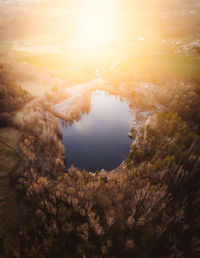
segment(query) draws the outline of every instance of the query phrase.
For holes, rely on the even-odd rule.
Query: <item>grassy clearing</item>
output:
[[[10,223],[13,212],[9,209],[12,209],[16,206],[9,205],[12,200],[11,195],[12,190],[9,181],[9,175],[16,165],[18,163],[19,159],[17,156],[16,152],[11,148],[18,150],[17,149],[18,143],[20,136],[20,132],[12,128],[0,128],[0,226],[1,224],[0,231],[0,238],[2,238],[5,233],[9,228]],[[7,144],[12,147],[12,148],[9,147],[6,144]],[[2,142],[7,143],[3,144]]]
[[[173,54],[161,54],[157,55],[148,55],[138,58],[130,59],[126,61],[119,65],[118,69],[123,70],[130,70],[134,67],[138,68],[142,73],[152,74],[153,75],[158,77],[161,76],[172,76],[170,75],[178,76],[186,78],[200,79],[200,61],[191,57],[181,56],[180,56]]]
[[[193,78],[200,79],[200,62],[190,57],[181,56],[170,54],[165,54],[163,55],[162,55],[151,57],[144,58],[144,62],[148,63],[147,64],[148,69],[149,69],[156,72],[156,71],[161,74],[164,72],[164,73],[168,74],[181,75],[187,77]]]
[[[121,65],[124,66],[124,64],[129,71],[133,66],[145,71],[147,71],[151,73],[163,76],[166,75],[173,75],[182,76],[190,78],[200,79],[200,60],[196,58],[187,56],[182,56],[171,53],[162,53],[160,54],[153,54],[143,55],[139,57],[132,58]],[[15,53],[15,55],[19,57],[19,61],[24,61],[30,64],[46,70],[56,70],[61,77],[61,78],[70,80],[71,77],[74,81],[73,71],[70,67],[68,62],[65,57],[61,54],[45,54],[35,55],[33,54],[27,55],[27,53]],[[81,77],[81,71],[77,74],[77,69],[76,67],[75,77]],[[84,74],[84,78],[87,71],[82,71]]]
[[[34,34],[28,35],[30,34],[25,35],[21,35],[15,36],[16,37],[10,39],[9,41],[27,40],[46,40],[53,39],[55,38],[55,34],[50,34],[46,33],[48,34],[42,33],[44,34]]]
[[[20,132],[12,128],[0,128],[0,178],[9,174],[9,173],[16,164],[16,163],[18,160],[18,158],[14,150],[13,149],[17,150],[17,146],[20,136]],[[4,144],[11,146],[11,148],[10,148]],[[3,142],[6,144],[1,143]]]
[[[26,81],[24,82],[18,82],[18,85],[23,89],[27,91],[33,96],[44,96],[46,92],[50,93],[52,89],[53,85],[47,84],[43,84],[39,82],[35,81]]]
[[[16,52],[16,50],[14,54],[17,58],[18,56],[18,61],[22,62],[26,62],[30,64],[38,67],[45,70],[50,69],[50,70],[57,69],[60,67],[66,66],[68,63],[67,61],[62,54],[58,53],[49,53],[39,54],[23,52]]]
[[[9,41],[4,41],[6,42],[0,42],[0,52],[5,52],[3,53],[10,51],[13,45],[13,43]]]

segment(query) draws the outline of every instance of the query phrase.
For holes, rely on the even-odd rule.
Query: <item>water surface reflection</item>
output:
[[[59,124],[63,135],[63,141],[66,151],[67,164],[68,168],[72,164],[81,169],[85,168],[89,171],[94,171],[104,169],[111,170],[118,166],[126,157],[128,155],[130,140],[127,135],[130,129],[129,122],[130,124],[131,116],[129,110],[129,103],[118,96],[110,95],[104,91],[96,91],[92,93],[91,100],[88,106],[90,106],[90,112],[84,113],[79,121],[75,121],[67,127],[62,123]]]

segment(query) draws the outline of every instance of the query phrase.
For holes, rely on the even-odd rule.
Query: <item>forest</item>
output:
[[[55,119],[48,111],[48,118],[36,107],[28,111],[31,115],[22,123],[13,119],[14,113],[26,103],[31,101],[29,94],[13,84],[1,86],[1,127],[9,126],[14,127],[21,132],[18,153],[20,161],[17,167],[10,176],[11,182],[21,203],[19,209],[23,220],[14,230],[15,234],[8,235],[3,244],[7,257],[84,257],[85,253],[89,257],[198,257],[199,235],[199,171],[200,165],[199,154],[200,146],[198,109],[200,100],[197,82],[188,82],[182,83],[170,84],[174,102],[168,93],[166,97],[167,85],[155,93],[155,98],[169,109],[153,116],[140,133],[135,144],[131,148],[130,153],[125,162],[126,166],[123,170],[112,173],[97,173],[92,175],[84,170],[80,171],[72,166],[66,174],[64,152],[59,140],[61,136]],[[5,122],[5,117],[9,117],[10,119]],[[45,103],[41,107],[45,110]]]
[[[62,52],[57,55],[50,53],[35,53],[37,46],[29,53],[29,42],[23,42],[26,51],[19,52],[8,47],[12,40],[18,42],[18,38],[24,38],[41,34],[44,39],[48,33],[57,33],[54,40],[58,45],[69,40],[66,35],[62,37],[62,33],[59,25],[63,17],[54,15],[58,8],[71,8],[73,1],[52,1],[0,4],[0,44],[0,258],[98,258],[102,257],[121,258],[153,258],[157,257],[170,258],[182,257],[193,258],[200,256],[200,191],[199,187],[200,157],[200,92],[199,47],[184,50],[185,45],[199,39],[199,8],[198,1],[169,1],[152,0],[150,6],[149,1],[127,1],[126,5],[122,7],[122,1],[115,1],[124,12],[130,9],[137,13],[145,39],[143,44],[134,43],[133,49],[127,51],[129,57],[119,62],[112,57],[103,64],[99,60],[91,64],[89,57],[78,66],[77,60],[69,61],[68,56]],[[68,168],[65,148],[60,123],[65,124],[67,130],[91,112],[92,94],[96,90],[104,90],[109,94],[126,102],[132,114],[146,114],[145,121],[138,119],[139,126],[131,126],[129,134],[131,141],[129,153],[122,163],[111,171],[97,169],[94,173],[72,165]],[[68,100],[70,104],[64,109],[65,118],[56,114],[55,107]],[[148,33],[152,35],[157,34],[156,43],[152,40],[145,41]],[[149,27],[143,24],[145,15],[151,20]],[[115,44],[120,48],[128,38]],[[110,53],[117,46],[109,46]],[[70,34],[69,23],[65,34]],[[192,10],[196,10],[195,14],[187,14]],[[135,17],[130,15],[129,24]],[[102,122],[97,129],[105,126]],[[157,14],[150,18],[153,11]],[[182,43],[175,43],[179,38]],[[165,39],[167,43],[161,43]]]

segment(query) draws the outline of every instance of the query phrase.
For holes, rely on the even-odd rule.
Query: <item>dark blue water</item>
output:
[[[119,96],[110,95],[103,91],[96,91],[92,93],[90,106],[90,110],[88,114],[83,114],[79,122],[74,122],[70,127],[66,127],[60,122],[60,126],[63,137],[63,142],[66,151],[67,167],[71,166],[72,164],[81,169],[85,169],[92,172],[103,169],[107,170],[111,170],[117,167],[127,156],[129,152],[130,140],[127,135],[130,130],[130,125],[129,127],[131,116],[129,110],[129,106],[127,101],[121,101]]]

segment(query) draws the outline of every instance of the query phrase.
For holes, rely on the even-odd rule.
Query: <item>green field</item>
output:
[[[132,71],[136,68],[143,74],[149,74],[157,77],[164,76],[175,76],[187,78],[200,79],[200,62],[199,60],[192,57],[183,56],[179,56],[174,54],[169,53],[169,54],[147,55],[142,56],[135,58],[131,58],[127,60],[122,63],[117,67],[116,66],[116,70],[123,71]]]
[[[69,63],[67,61],[63,56],[63,55],[58,53],[38,54],[23,52],[17,52],[13,53],[18,57],[18,61],[22,62],[26,62],[32,65],[37,66],[42,69],[57,69],[61,67],[65,66]]]
[[[200,58],[196,57],[188,56],[182,56],[177,54],[173,51],[166,48],[162,52],[162,44],[160,45],[155,41],[152,46],[148,42],[144,42],[141,46],[138,51],[130,54],[130,58],[118,65],[115,69],[116,71],[131,72],[135,69],[139,70],[143,74],[149,74],[155,77],[174,76],[182,77],[187,78],[200,79]],[[0,42],[0,52],[10,52],[11,55],[16,57],[18,62],[26,62],[32,65],[37,67],[42,70],[53,70],[57,72],[58,77],[68,80],[74,80],[75,77],[86,77],[81,74],[91,73],[91,69],[85,69],[90,64],[87,64],[87,60],[85,60],[85,67],[83,65],[81,69],[77,67],[72,67],[72,65],[68,59],[67,56],[62,53],[44,53],[38,54],[33,52],[19,51],[13,51],[12,49],[13,41]],[[155,47],[157,44],[157,50]]]
[[[0,52],[4,52],[2,53],[10,51],[12,48],[13,44],[14,43],[10,41],[6,41],[4,42],[0,42]]]

